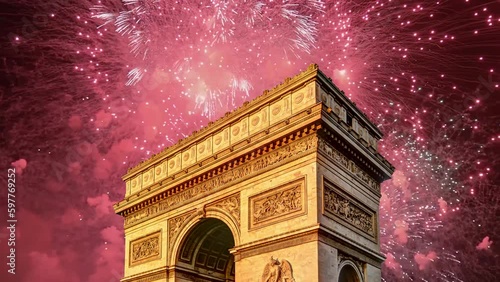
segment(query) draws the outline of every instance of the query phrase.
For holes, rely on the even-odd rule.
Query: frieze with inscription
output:
[[[380,186],[378,182],[370,176],[352,161],[330,145],[324,140],[320,138],[318,142],[318,150],[323,151],[326,155],[330,157],[337,163],[344,167],[358,179],[360,180],[371,188],[377,190],[375,191],[380,191]]]
[[[232,182],[241,180],[241,178],[253,175],[270,166],[280,163],[298,155],[316,149],[318,138],[313,135],[298,140],[270,152],[254,160],[224,172],[219,175],[185,190],[169,196],[165,199],[157,203],[130,214],[125,217],[125,226],[127,227],[142,221],[153,216],[169,211],[174,207],[200,197],[205,193],[221,189],[226,185]]]

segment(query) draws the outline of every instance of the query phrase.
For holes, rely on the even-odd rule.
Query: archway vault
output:
[[[240,241],[240,229],[238,220],[228,210],[215,206],[207,206],[197,210],[193,210],[169,220],[170,234],[170,242],[169,244],[170,248],[169,255],[167,259],[170,265],[174,265],[177,263],[178,255],[181,251],[182,244],[194,228],[201,223],[208,220],[217,220],[226,225],[231,233],[233,242],[233,247],[239,245]]]
[[[338,282],[364,282],[363,275],[359,268],[359,264],[358,266],[354,261],[350,260],[343,260],[339,265],[339,267]]]
[[[180,240],[178,252],[175,256],[175,276],[197,278],[209,278],[215,281],[234,281],[235,274],[234,267],[234,259],[232,254],[228,251],[235,246],[233,235],[231,231],[227,225],[219,219],[211,218],[204,218],[199,221],[186,232],[185,237]]]

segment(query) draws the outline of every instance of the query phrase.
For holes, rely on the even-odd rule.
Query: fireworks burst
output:
[[[28,164],[22,177],[27,214],[37,214],[42,221],[57,216],[66,225],[50,227],[60,235],[47,231],[48,237],[62,243],[56,247],[47,246],[25,256],[27,266],[42,255],[59,269],[52,280],[85,281],[108,281],[121,272],[123,253],[120,232],[111,230],[109,226],[120,226],[121,218],[106,216],[95,222],[92,217],[109,214],[111,202],[121,199],[123,191],[119,176],[130,166],[186,136],[313,62],[317,62],[341,89],[366,112],[385,134],[381,149],[397,169],[393,179],[383,185],[380,219],[382,252],[388,257],[383,266],[384,280],[469,281],[473,276],[493,281],[500,268],[494,242],[500,233],[493,216],[498,210],[500,199],[494,194],[497,160],[492,154],[500,139],[494,119],[499,117],[494,111],[498,104],[494,97],[499,92],[498,71],[500,40],[500,10],[498,2],[478,4],[427,1],[417,4],[407,1],[329,1],[307,0],[273,1],[218,1],[116,0],[67,2],[59,1],[22,1],[4,4],[11,23],[3,61],[5,81],[1,99],[6,120],[3,126],[6,138],[0,152],[2,159],[26,159]],[[86,273],[65,269],[79,270],[78,255],[89,257],[96,253],[103,259]],[[64,205],[62,191],[69,197],[85,200],[74,206]],[[60,211],[44,211],[41,204],[54,205],[55,200]],[[43,196],[47,191],[59,194],[53,200]],[[90,244],[83,250],[74,243],[84,241]],[[24,279],[38,280],[35,270]],[[77,235],[72,230],[92,230]],[[34,198],[43,198],[43,204],[34,202]]]

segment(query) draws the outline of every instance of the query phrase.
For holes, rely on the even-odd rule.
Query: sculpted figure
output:
[[[263,272],[261,282],[295,282],[295,279],[293,277],[293,273],[291,265],[288,261],[282,259],[281,264],[278,260],[271,257],[270,262],[267,263]]]

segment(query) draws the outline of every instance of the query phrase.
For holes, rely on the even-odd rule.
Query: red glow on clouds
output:
[[[423,254],[419,253],[415,254],[414,258],[416,263],[418,264],[419,270],[425,270],[437,257],[436,253],[433,251],[431,251],[427,254]]]
[[[499,159],[498,108],[500,31],[500,5],[498,1],[471,3],[464,1],[424,1],[418,4],[408,1],[311,1],[307,0],[269,1],[259,10],[259,1],[226,1],[228,6],[214,5],[220,1],[138,1],[105,1],[97,8],[96,1],[84,0],[74,2],[18,0],[5,5],[2,38],[6,39],[0,94],[0,109],[5,119],[1,121],[0,156],[6,166],[16,167],[19,201],[19,281],[117,282],[122,277],[124,258],[123,219],[113,213],[112,204],[123,198],[125,188],[121,178],[126,169],[162,150],[279,83],[315,62],[369,117],[385,135],[378,148],[396,168],[393,178],[382,185],[379,219],[381,252],[387,256],[382,269],[385,281],[425,280],[472,281],[477,277],[494,280],[500,269],[497,244],[493,244],[500,232],[495,215],[499,213],[498,178]],[[128,27],[123,34],[115,32],[121,23],[114,21],[120,13],[124,17],[134,17],[142,23]],[[6,250],[4,229],[0,234],[0,252]],[[139,6],[146,12],[138,14],[130,11]],[[141,34],[136,42],[129,34]],[[9,281],[3,271],[0,280]]]
[[[11,163],[11,165],[14,169],[15,167],[16,174],[17,174],[21,175],[23,171],[27,166],[27,161],[24,159],[20,159],[16,161]]]
[[[489,236],[485,236],[482,241],[476,247],[477,250],[489,250],[491,246],[493,243],[494,242],[490,240]]]

